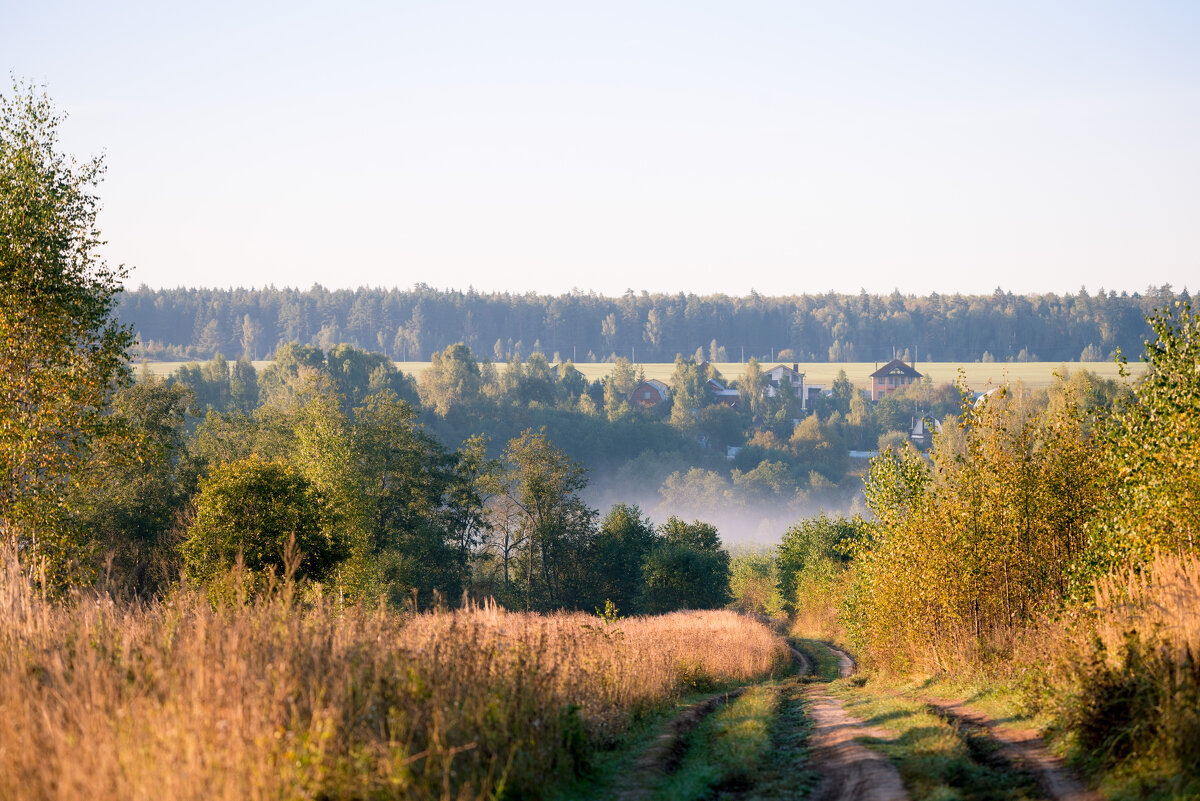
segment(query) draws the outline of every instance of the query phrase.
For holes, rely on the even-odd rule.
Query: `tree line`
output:
[[[461,340],[479,357],[498,362],[542,352],[551,361],[609,361],[620,355],[634,362],[669,361],[680,354],[714,362],[743,361],[752,356],[779,361],[820,362],[885,361],[897,354],[924,361],[1101,361],[1118,349],[1136,353],[1150,332],[1144,319],[1149,312],[1187,294],[1163,285],[1134,293],[1099,290],[1094,293],[1018,295],[998,289],[990,295],[805,294],[782,297],[633,293],[614,298],[581,291],[559,296],[432,289],[422,283],[410,289],[293,289],[138,288],[120,295],[116,315],[134,331],[144,357],[167,360],[209,358],[218,352],[261,360],[292,341],[328,350],[343,342],[402,361],[423,361]]]
[[[757,530],[783,524],[814,507],[849,509],[862,484],[849,452],[893,448],[908,442],[915,421],[943,421],[956,415],[963,395],[950,384],[915,383],[874,403],[841,372],[826,395],[809,398],[807,408],[790,392],[772,392],[765,372],[753,357],[733,386],[738,392],[736,407],[727,406],[705,388],[708,378],[723,380],[715,366],[678,356],[666,401],[650,406],[629,401],[631,392],[643,380],[639,368],[619,356],[610,376],[590,382],[569,362],[554,367],[540,354],[499,366],[479,359],[461,342],[435,354],[418,381],[404,374],[385,355],[342,344],[328,351],[292,343],[279,349],[276,360],[260,371],[245,357],[233,363],[221,357],[181,366],[167,380],[190,388],[201,411],[252,413],[258,405],[273,406],[288,402],[301,372],[319,373],[328,379],[346,415],[371,394],[387,389],[412,406],[425,431],[450,448],[482,434],[496,457],[504,443],[531,429],[543,432],[570,457],[601,478],[589,493],[593,502],[638,502],[659,520],[673,514],[703,517],[757,538]],[[1068,379],[1088,407],[1110,404],[1127,392],[1117,381],[1100,379],[1085,370],[1075,370]],[[918,446],[929,448],[928,436]]]
[[[446,448],[423,429],[412,406],[388,386],[378,387],[352,406],[326,371],[302,370],[272,388],[273,374],[264,375],[262,401],[249,411],[208,409],[200,419],[193,392],[183,381],[145,380],[115,393],[113,416],[131,436],[120,442],[99,439],[79,473],[78,490],[66,493],[64,525],[80,533],[80,543],[105,559],[110,580],[142,596],[164,591],[179,573],[204,585],[221,579],[237,566],[248,590],[285,574],[329,585],[350,601],[455,605],[464,593],[474,598],[493,597],[508,607],[532,610],[618,608],[625,612],[717,607],[726,602],[729,558],[713,525],[672,517],[656,528],[635,505],[615,504],[603,518],[579,496],[587,485],[586,471],[539,431],[526,430],[505,444],[498,458],[489,457],[485,436],[473,435],[457,449]]]

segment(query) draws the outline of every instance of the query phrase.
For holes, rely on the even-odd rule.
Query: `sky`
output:
[[[68,116],[62,146],[78,156],[105,154],[102,225],[109,262],[130,265],[130,286],[428,286],[482,291],[763,293],[848,292],[1054,292],[1144,290],[1148,285],[1196,288],[1200,271],[1200,3],[1189,2],[703,2],[525,2],[71,2],[8,3],[0,27],[0,68],[43,87]]]

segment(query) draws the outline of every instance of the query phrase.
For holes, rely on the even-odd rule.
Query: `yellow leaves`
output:
[[[979,640],[994,630],[1028,618],[1055,602],[1065,590],[1067,566],[1085,545],[1081,524],[1092,516],[1111,479],[1095,448],[1086,442],[1077,415],[1065,408],[1041,418],[1013,404],[986,403],[968,411],[965,455],[932,454],[939,478],[932,483],[920,464],[893,456],[873,462],[866,495],[874,513],[876,534],[859,560],[855,627],[866,639],[864,645],[884,658],[919,664],[928,654],[927,642],[957,643],[963,638]]]

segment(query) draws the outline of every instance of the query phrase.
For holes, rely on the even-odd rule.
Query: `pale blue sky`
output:
[[[987,292],[998,285],[1017,292],[1197,285],[1200,256],[1200,2],[742,2],[140,3],[43,1],[5,5],[0,33],[0,67],[41,84],[71,117],[64,138],[74,153],[107,153],[103,224],[110,259],[133,265],[132,285],[393,285],[559,292],[571,289],[781,293],[826,291]]]

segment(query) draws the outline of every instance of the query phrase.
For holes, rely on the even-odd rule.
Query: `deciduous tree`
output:
[[[298,557],[297,578],[326,579],[346,553],[334,507],[295,468],[280,462],[267,462],[254,456],[247,459],[217,466],[202,484],[196,502],[196,515],[182,548],[187,573],[198,581],[210,580],[233,565],[240,555],[246,569],[255,577],[272,570],[279,576],[284,571],[288,548],[294,543]]]
[[[94,442],[104,432],[111,394],[129,380],[127,349],[133,341],[130,329],[116,322],[114,312],[125,269],[109,267],[99,255],[100,235],[95,223],[99,205],[95,191],[104,169],[100,158],[78,162],[60,151],[58,129],[64,117],[31,86],[15,86],[10,96],[0,96],[0,482],[0,535],[25,553],[47,559],[52,581],[67,580],[78,542],[63,524],[68,483]]]
[[[592,537],[595,511],[587,507],[578,495],[587,485],[584,467],[573,462],[542,434],[527,430],[509,443],[505,451],[505,460],[509,469],[508,496],[522,514],[524,545],[521,558],[524,575],[524,599],[526,608],[554,608],[577,605],[581,599],[584,561]]]
[[[677,609],[704,609],[721,607],[730,600],[730,556],[721,546],[717,528],[698,520],[688,523],[673,515],[658,529],[659,541],[647,554],[643,567],[643,590],[639,608],[648,613],[661,613]]]
[[[1136,389],[1136,402],[1123,404],[1104,433],[1107,457],[1118,476],[1117,490],[1106,507],[1091,558],[1096,570],[1146,559],[1156,550],[1197,553],[1200,549],[1200,316],[1193,311],[1189,301],[1177,301],[1148,318],[1156,338],[1147,342],[1144,358],[1149,367],[1146,377]]]

